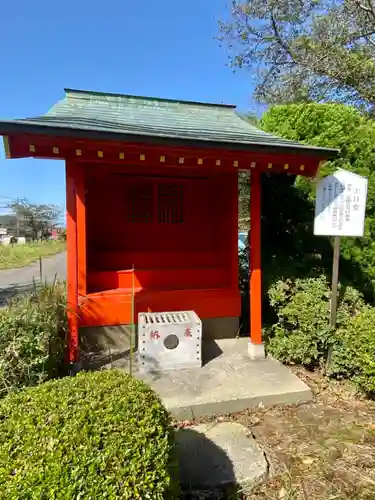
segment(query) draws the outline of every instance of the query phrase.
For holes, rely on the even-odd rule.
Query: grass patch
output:
[[[61,372],[65,348],[65,340],[67,329],[65,283],[56,282],[51,285],[36,286],[33,294],[14,299],[6,308],[0,310],[0,398],[13,391],[27,386],[38,385],[47,380],[58,376]]]
[[[41,257],[47,257],[55,255],[64,251],[66,246],[65,241],[44,241],[25,244],[15,244],[14,246],[8,245],[0,245],[0,269],[9,269],[21,267],[28,265],[36,261]]]

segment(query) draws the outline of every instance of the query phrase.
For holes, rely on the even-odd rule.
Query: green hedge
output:
[[[269,294],[270,303],[274,310],[278,319],[266,333],[267,350],[282,362],[289,364],[301,364],[310,368],[325,367],[328,357],[328,352],[332,353],[328,370],[328,376],[351,379],[362,390],[371,396],[375,395],[375,308],[366,305],[360,293],[351,287],[341,287],[337,317],[337,328],[333,329],[329,327],[330,304],[330,289],[326,277],[322,277],[279,281],[270,287]]]
[[[337,342],[337,338],[329,325],[330,305],[330,290],[326,277],[322,277],[279,281],[270,287],[269,293],[270,303],[277,315],[278,322],[272,325],[268,340],[268,350],[279,359],[287,363],[297,363],[312,367],[322,363],[326,359],[329,349]],[[345,327],[351,319],[364,305],[361,295],[352,288],[346,288],[340,301],[337,314],[337,327]]]
[[[38,384],[59,374],[64,355],[65,339],[67,329],[65,283],[56,283],[50,286],[46,285],[36,288],[33,293],[21,298],[12,301],[8,307],[0,310],[0,397],[17,388]]]
[[[37,387],[26,389],[9,395],[0,402],[0,498],[5,500],[28,499],[42,500],[65,499],[145,499],[156,500],[177,498],[177,484],[173,478],[176,471],[173,434],[168,414],[153,391],[143,383],[117,371],[102,371],[104,372],[82,373],[76,376],[47,382]]]
[[[337,332],[338,341],[333,352],[329,373],[332,376],[351,379],[356,383],[358,387],[372,397],[375,397],[375,308],[367,306],[348,323],[345,328]]]

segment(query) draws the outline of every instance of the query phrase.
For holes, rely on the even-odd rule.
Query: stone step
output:
[[[176,437],[178,446],[180,467],[180,478],[182,486],[185,490],[203,490],[221,489],[233,485],[238,485],[244,488],[249,488],[268,478],[268,464],[264,453],[247,428],[240,424],[232,422],[213,422],[176,430]]]

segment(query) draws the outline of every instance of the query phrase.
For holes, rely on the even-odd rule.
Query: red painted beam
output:
[[[251,151],[251,145],[246,149],[239,151],[228,148],[224,149],[166,146],[137,143],[124,143],[112,141],[79,140],[60,137],[53,137],[33,135],[25,135],[9,136],[8,141],[12,158],[28,157],[64,159],[95,165],[106,164],[118,164],[126,167],[134,164],[158,166],[162,167],[177,166],[181,168],[190,167],[201,169],[205,167],[216,170],[227,169],[253,170],[258,169],[272,173],[289,173],[315,177],[321,158],[312,156],[308,151],[299,153],[287,154],[278,152],[260,151]]]

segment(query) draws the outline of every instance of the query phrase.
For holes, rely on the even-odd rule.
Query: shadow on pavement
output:
[[[4,288],[0,288],[0,307],[5,307],[9,301],[17,296],[33,292],[35,289],[34,283],[29,283],[27,284],[12,284]]]

